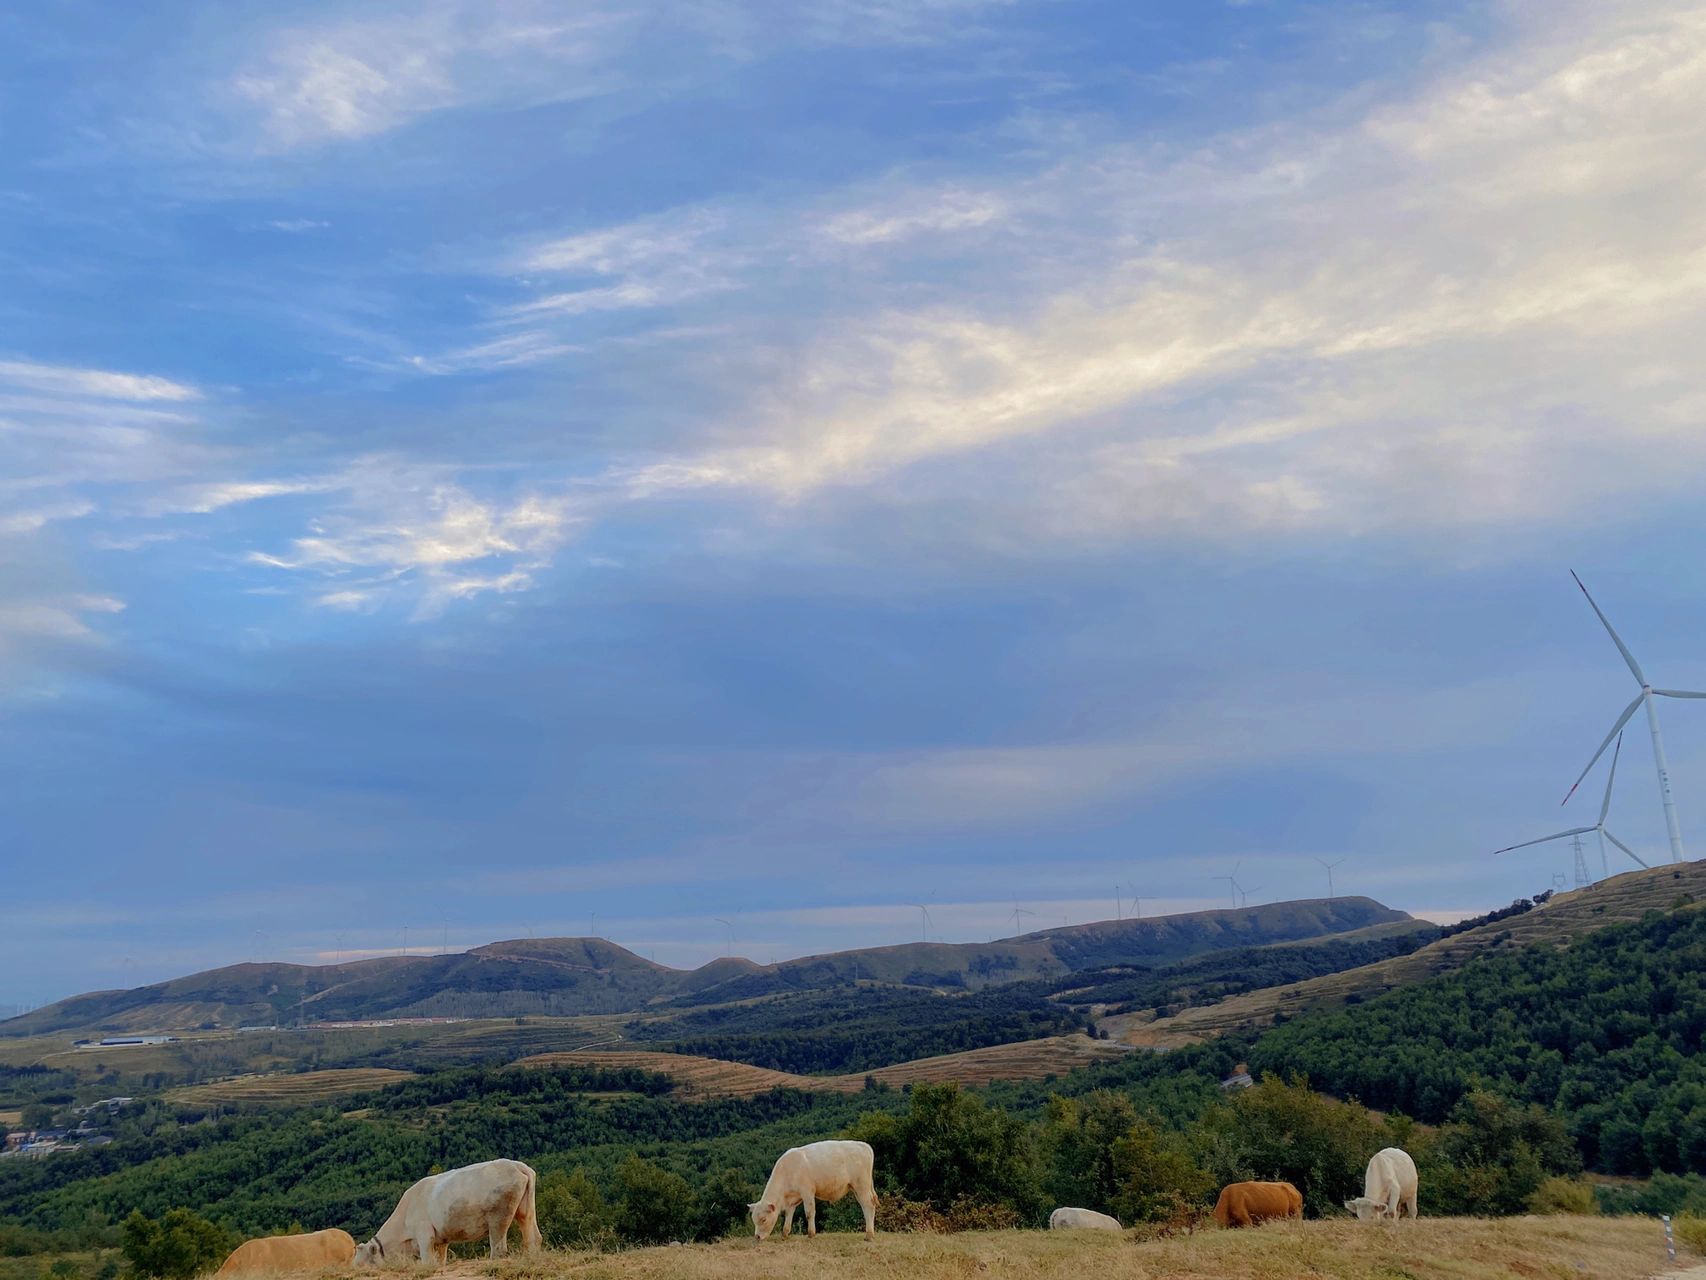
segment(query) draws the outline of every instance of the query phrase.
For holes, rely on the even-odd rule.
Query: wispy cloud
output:
[[[162,377],[14,360],[0,362],[0,383],[63,396],[137,402],[182,402],[200,399],[202,395],[195,387]]]
[[[437,0],[399,14],[280,31],[271,36],[270,47],[231,81],[230,89],[257,112],[262,135],[273,149],[285,149],[367,137],[395,129],[431,112],[489,102],[516,104],[575,98],[599,91],[612,47],[630,24],[618,10],[583,7],[571,16],[549,5],[513,2],[484,4]]]

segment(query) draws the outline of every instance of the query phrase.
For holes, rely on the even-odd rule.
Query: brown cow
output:
[[[1289,1182],[1251,1182],[1231,1183],[1221,1191],[1214,1210],[1215,1220],[1223,1227],[1251,1226],[1270,1219],[1303,1217],[1302,1194]]]
[[[237,1247],[226,1260],[216,1275],[227,1275],[239,1272],[260,1272],[315,1271],[332,1267],[347,1267],[353,1259],[356,1246],[352,1236],[340,1229],[328,1229],[305,1234],[251,1239]]]

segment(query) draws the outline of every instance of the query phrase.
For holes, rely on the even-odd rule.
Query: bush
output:
[[[1593,1214],[1599,1212],[1592,1185],[1583,1180],[1553,1175],[1545,1179],[1528,1198],[1527,1207],[1531,1213],[1542,1214],[1566,1213],[1571,1214]]]
[[[988,1107],[981,1098],[963,1091],[957,1083],[913,1086],[906,1115],[873,1114],[861,1117],[848,1136],[869,1142],[875,1151],[877,1176],[885,1181],[885,1189],[899,1191],[944,1213],[961,1201],[1012,1205],[1022,1218],[1040,1215],[1042,1201],[1035,1180],[1029,1129],[1016,1115]]]
[[[1696,1254],[1706,1255],[1706,1219],[1690,1214],[1684,1214],[1673,1219],[1673,1231],[1676,1239]]]
[[[616,1238],[614,1217],[599,1189],[583,1171],[577,1169],[572,1175],[554,1171],[541,1176],[536,1192],[536,1205],[541,1233],[545,1243],[552,1248],[605,1250],[613,1246]]]
[[[1437,1213],[1500,1216],[1522,1213],[1549,1174],[1574,1174],[1580,1171],[1580,1157],[1559,1117],[1536,1106],[1521,1107],[1496,1094],[1479,1091],[1469,1093],[1453,1112],[1452,1118],[1416,1156],[1430,1210]]]
[[[725,1168],[705,1181],[695,1196],[693,1239],[702,1242],[716,1241],[729,1234],[730,1230],[749,1217],[749,1205],[757,1195],[737,1169]]]
[[[691,1187],[682,1177],[631,1154],[617,1174],[621,1193],[616,1212],[616,1229],[626,1243],[653,1245],[684,1240],[694,1234],[696,1205]]]
[[[1218,1185],[1244,1180],[1280,1180],[1292,1182],[1303,1195],[1306,1212],[1315,1217],[1338,1210],[1345,1199],[1361,1194],[1367,1159],[1385,1144],[1386,1132],[1364,1108],[1312,1092],[1303,1080],[1284,1081],[1270,1075],[1225,1103],[1210,1109],[1196,1136],[1200,1158]]]
[[[188,1209],[172,1208],[158,1220],[148,1218],[135,1209],[123,1225],[123,1251],[135,1274],[144,1277],[160,1277],[164,1280],[187,1280],[219,1265],[230,1251],[231,1243],[224,1229]]]

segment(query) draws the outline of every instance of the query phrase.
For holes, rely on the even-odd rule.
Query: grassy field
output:
[[[318,1102],[376,1089],[412,1077],[412,1072],[380,1068],[350,1068],[301,1073],[247,1076],[171,1090],[165,1096],[170,1101],[203,1104],[257,1104],[278,1103],[296,1105]]]
[[[1650,1218],[1547,1217],[1494,1220],[1427,1218],[1392,1228],[1343,1220],[1271,1225],[1248,1231],[1206,1230],[1192,1236],[1137,1242],[1131,1234],[1022,1231],[949,1235],[883,1233],[870,1244],[851,1232],[757,1243],[748,1238],[704,1246],[672,1246],[601,1255],[568,1252],[452,1264],[452,1274],[516,1280],[811,1280],[829,1275],[841,1280],[1079,1280],[1088,1274],[1131,1280],[1567,1280],[1644,1280],[1667,1270],[1661,1228]]]
[[[514,1064],[521,1067],[581,1065],[637,1069],[664,1075],[675,1081],[679,1093],[686,1096],[721,1097],[751,1096],[782,1087],[821,1092],[852,1093],[864,1089],[867,1076],[895,1088],[918,1082],[956,1081],[969,1085],[984,1085],[997,1080],[1028,1080],[1063,1074],[1077,1067],[1126,1052],[1118,1046],[1080,1036],[1061,1036],[994,1046],[891,1065],[868,1072],[831,1076],[806,1076],[717,1059],[669,1053],[618,1049],[532,1055]]]
[[[1619,874],[1587,889],[1560,894],[1534,910],[1438,940],[1407,955],[1305,981],[1262,989],[1150,1022],[1134,1015],[1109,1020],[1106,1027],[1129,1044],[1165,1048],[1194,1043],[1228,1032],[1259,1030],[1271,1025],[1278,1012],[1293,1016],[1309,1010],[1340,1007],[1351,994],[1366,998],[1461,967],[1471,956],[1490,948],[1567,944],[1574,937],[1608,925],[1636,921],[1648,910],[1669,910],[1681,896],[1706,899],[1706,860]]]

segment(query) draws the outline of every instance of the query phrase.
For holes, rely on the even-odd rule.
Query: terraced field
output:
[[[1292,1016],[1316,1009],[1341,1007],[1350,996],[1366,998],[1458,968],[1477,953],[1494,948],[1568,944],[1574,937],[1609,925],[1634,921],[1650,910],[1668,911],[1681,898],[1706,899],[1706,860],[1623,873],[1585,889],[1560,894],[1531,911],[1441,939],[1407,955],[1321,977],[1247,993],[1159,1020],[1144,1021],[1135,1015],[1109,1020],[1103,1025],[1130,1045],[1164,1049],[1197,1042],[1230,1032],[1258,1030],[1272,1024],[1277,1014]]]
[[[864,1089],[867,1077],[897,1089],[911,1083],[955,1081],[969,1085],[983,1085],[999,1080],[1026,1080],[1061,1074],[1094,1061],[1120,1056],[1125,1050],[1116,1044],[1080,1036],[1061,1036],[995,1046],[890,1065],[870,1072],[831,1076],[805,1076],[716,1059],[668,1053],[617,1049],[533,1055],[516,1062],[517,1067],[580,1065],[638,1069],[670,1077],[682,1095],[706,1097],[744,1097],[784,1087],[812,1091],[850,1093]]]
[[[382,1068],[348,1068],[301,1073],[248,1076],[190,1086],[170,1091],[164,1096],[171,1101],[206,1105],[281,1104],[297,1105],[330,1100],[383,1087],[411,1077],[411,1072]]]

